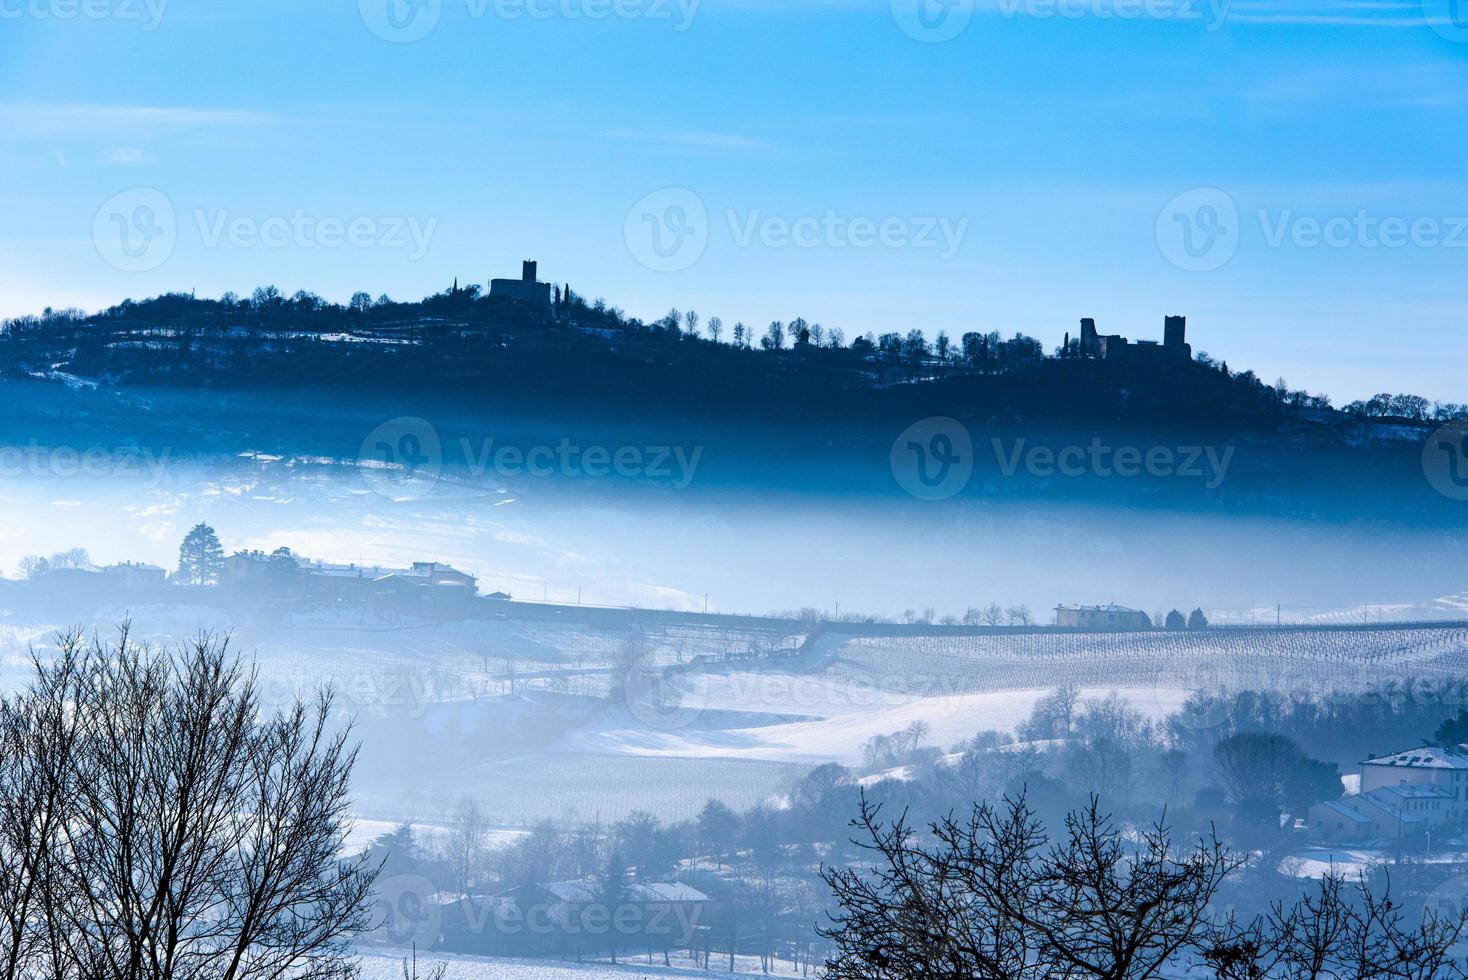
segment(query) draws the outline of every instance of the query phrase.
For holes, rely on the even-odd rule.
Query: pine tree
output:
[[[617,921],[618,911],[627,900],[629,880],[628,867],[620,854],[614,852],[610,856],[600,883],[599,903],[604,906],[613,921]],[[619,946],[615,929],[609,934],[611,962],[615,965]]]
[[[178,576],[185,584],[202,586],[217,584],[223,564],[223,550],[214,529],[205,524],[201,523],[194,526],[183,540],[180,549]]]

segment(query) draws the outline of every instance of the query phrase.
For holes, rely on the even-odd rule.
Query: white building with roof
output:
[[[1106,605],[1057,605],[1055,626],[1069,628],[1104,630],[1142,630],[1154,628],[1151,618],[1146,612],[1110,603]]]
[[[1382,786],[1421,785],[1436,786],[1447,791],[1464,810],[1468,812],[1468,746],[1449,747],[1427,746],[1367,759],[1361,765],[1361,793],[1366,794]]]
[[[1468,747],[1425,746],[1362,761],[1359,791],[1336,800],[1317,803],[1308,810],[1308,825],[1314,836],[1339,842],[1410,836],[1468,818]]]

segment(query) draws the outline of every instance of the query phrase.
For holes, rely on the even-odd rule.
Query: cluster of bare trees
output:
[[[33,581],[39,579],[54,570],[85,569],[92,567],[92,563],[86,548],[72,548],[53,554],[49,557],[33,554],[25,555],[18,564],[17,573],[20,578]]]
[[[1322,878],[1317,891],[1292,904],[1275,902],[1266,913],[1240,923],[1235,917],[1211,924],[1198,945],[1199,959],[1223,980],[1246,980],[1278,976],[1310,980],[1341,977],[1421,980],[1464,977],[1468,970],[1452,953],[1464,928],[1464,912],[1459,908],[1427,908],[1415,919],[1388,894],[1377,894],[1364,879],[1352,885],[1333,872]]]
[[[931,763],[939,755],[939,749],[930,746],[924,751],[923,743],[931,733],[931,727],[924,721],[914,721],[900,731],[875,735],[861,745],[864,770],[875,773],[905,765],[922,762]]]
[[[996,603],[991,603],[984,607],[969,607],[962,618],[962,625],[973,626],[1030,625],[1032,621],[1031,613],[1026,605],[1017,605],[1003,608]],[[951,617],[945,617],[943,621],[945,625],[952,625],[958,622]]]
[[[1450,422],[1468,417],[1468,405],[1448,402],[1432,402],[1420,396],[1408,394],[1379,393],[1368,399],[1351,402],[1343,410],[1348,414],[1362,418],[1399,418],[1417,421]]]
[[[1063,831],[1054,841],[1021,796],[1000,806],[976,805],[967,820],[944,818],[920,833],[903,818],[885,824],[878,808],[863,800],[857,825],[872,865],[823,872],[839,903],[827,936],[836,946],[825,971],[831,980],[1093,978],[1108,980],[1190,975],[1232,978],[1416,978],[1468,976],[1450,952],[1465,927],[1465,912],[1429,908],[1413,919],[1387,896],[1328,875],[1317,890],[1291,906],[1280,902],[1253,919],[1215,915],[1209,906],[1227,877],[1245,864],[1210,832],[1180,848],[1162,823],[1128,832],[1102,813],[1096,801],[1066,817]]]
[[[331,697],[273,712],[261,705],[255,679],[222,643],[206,637],[168,653],[132,641],[124,627],[114,645],[65,634],[53,659],[35,658],[29,687],[0,702],[0,978],[153,980],[202,977],[236,980],[288,977],[315,980],[351,976],[348,939],[367,926],[375,868],[339,857],[347,827],[348,786],[355,755],[344,731],[330,731]]]
[[[1034,620],[1028,606],[1022,604],[1002,607],[995,602],[983,607],[969,606],[961,617],[951,614],[939,615],[934,608],[926,608],[921,611],[905,609],[899,620],[910,625],[914,624],[954,626],[1028,626],[1033,624]],[[887,621],[879,617],[867,619],[874,622]]]

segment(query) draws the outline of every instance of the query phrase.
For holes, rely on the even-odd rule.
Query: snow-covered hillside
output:
[[[280,703],[329,683],[364,743],[355,784],[362,818],[436,822],[465,794],[474,796],[501,827],[524,827],[536,821],[610,820],[640,809],[666,819],[688,818],[713,796],[739,807],[782,796],[810,768],[829,761],[856,766],[866,740],[924,721],[931,743],[944,750],[986,728],[1012,730],[1044,692],[1066,683],[1095,698],[1115,690],[1152,719],[1168,715],[1193,692],[1256,688],[1323,693],[1461,676],[1468,661],[1468,627],[1270,629],[1136,634],[1013,633],[888,636],[824,633],[798,658],[746,659],[732,656],[770,647],[770,637],[703,625],[651,620],[637,627],[594,626],[567,620],[382,621],[357,615],[263,619],[195,606],[103,610],[91,625],[101,630],[130,613],[136,635],[164,641],[204,630],[232,634],[236,647],[257,661],[267,700]],[[30,644],[44,648],[54,624],[16,622],[0,624],[0,658],[9,684],[22,677]],[[630,651],[637,656],[632,676],[623,681]],[[797,644],[802,637],[791,634],[776,646]]]

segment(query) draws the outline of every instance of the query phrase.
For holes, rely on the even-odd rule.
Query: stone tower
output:
[[[1171,348],[1186,346],[1186,316],[1165,316],[1164,335],[1164,346]]]
[[[1079,344],[1080,356],[1085,357],[1096,357],[1099,353],[1099,342],[1095,320],[1089,317],[1081,319],[1081,330]]]

